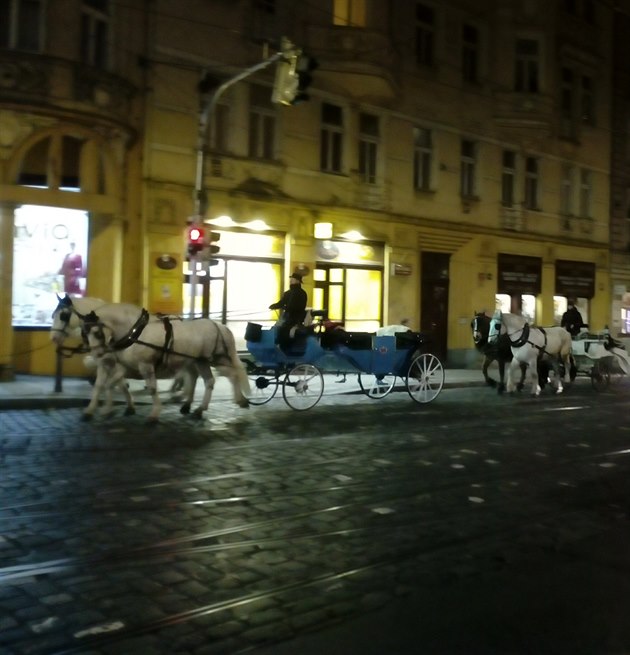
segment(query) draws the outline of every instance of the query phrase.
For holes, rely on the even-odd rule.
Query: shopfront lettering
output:
[[[45,223],[32,223],[28,224],[19,224],[14,225],[14,238],[18,240],[21,239],[44,239],[67,240],[70,236],[70,232],[66,224],[60,223],[50,225]]]

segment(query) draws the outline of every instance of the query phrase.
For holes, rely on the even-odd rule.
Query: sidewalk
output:
[[[92,393],[92,386],[86,378],[65,377],[61,381],[61,391],[56,391],[56,382],[54,376],[39,376],[18,374],[13,382],[0,382],[0,410],[13,409],[32,409],[82,407],[88,403]],[[450,369],[446,368],[444,388],[457,388],[475,386],[485,386],[480,369]],[[355,393],[362,393],[359,387],[356,375],[348,375],[345,381],[333,374],[325,374],[324,395],[331,395]],[[212,401],[220,400],[225,401],[231,400],[231,390],[229,382],[226,378],[217,376]],[[143,381],[129,380],[129,385],[135,401],[150,403],[150,396],[145,392]],[[171,380],[160,380],[157,385],[161,393],[168,394]],[[199,381],[195,391],[195,399],[200,399],[204,388]],[[116,392],[115,400],[122,400],[122,396]],[[494,378],[498,379],[495,371]]]

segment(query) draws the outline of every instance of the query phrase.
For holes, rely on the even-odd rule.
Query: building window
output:
[[[539,71],[540,67],[539,56],[539,41],[531,39],[517,39],[515,52],[516,52],[515,89],[517,92],[532,93],[539,93]]]
[[[416,3],[416,40],[415,44],[416,50],[416,60],[418,64],[431,66],[434,62],[434,46],[435,22],[434,9],[422,3]]]
[[[260,12],[264,12],[270,14],[274,14],[276,9],[276,5],[275,0],[253,0],[253,9]]]
[[[574,137],[574,72],[569,68],[563,67],[561,71],[561,135],[565,137]]]
[[[83,0],[81,19],[80,54],[83,63],[102,69],[107,69],[109,65],[109,0]]]
[[[581,117],[582,123],[593,126],[595,124],[594,107],[593,82],[590,76],[583,75],[581,79]]]
[[[377,180],[377,165],[379,134],[379,117],[374,115],[365,113],[360,113],[359,118],[359,173],[363,182],[369,184],[375,184]]]
[[[334,8],[333,23],[334,25],[354,27],[366,27],[366,0],[334,0]]]
[[[433,155],[432,138],[431,130],[417,127],[413,129],[414,145],[413,180],[414,188],[418,190],[427,191],[431,190],[431,175]]]
[[[477,83],[479,80],[479,34],[477,28],[471,25],[464,24],[462,31],[462,76],[464,81],[471,83]]]
[[[592,186],[592,172],[586,169],[582,169],[580,172],[580,190],[579,213],[580,216],[586,218],[591,217],[592,213],[592,195],[593,191]]]
[[[561,186],[560,209],[560,213],[566,216],[571,216],[573,215],[574,177],[573,168],[569,165],[563,165],[561,175]]]
[[[524,206],[528,209],[534,210],[539,208],[538,198],[539,190],[539,163],[537,158],[533,157],[527,157],[525,164],[525,181],[524,202]]]
[[[504,150],[502,154],[502,191],[501,202],[504,207],[513,207],[515,202],[515,190],[516,168],[516,152],[509,150]]]
[[[323,103],[321,111],[321,132],[320,155],[320,170],[332,173],[342,173],[343,123],[343,111],[341,107],[327,103]]]
[[[463,139],[461,143],[461,167],[460,190],[461,195],[465,197],[473,197],[475,193],[476,146],[473,141]]]
[[[43,0],[3,0],[0,4],[0,47],[33,52],[40,52],[42,48],[44,15],[43,8]]]
[[[276,111],[271,101],[269,88],[258,85],[250,85],[250,92],[249,139],[248,155],[253,158],[269,160],[274,159],[275,153]]]

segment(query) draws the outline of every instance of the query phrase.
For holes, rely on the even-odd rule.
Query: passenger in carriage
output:
[[[561,327],[563,327],[574,337],[578,336],[582,327],[586,327],[579,311],[575,305],[576,301],[571,298],[568,301],[568,309],[563,315],[561,321]]]
[[[282,298],[277,302],[270,305],[268,309],[278,309],[283,310],[278,326],[278,343],[282,346],[288,345],[293,337],[297,328],[302,325],[306,315],[307,295],[302,286],[302,277],[299,273],[294,273],[290,276],[289,283],[289,289],[283,293]]]

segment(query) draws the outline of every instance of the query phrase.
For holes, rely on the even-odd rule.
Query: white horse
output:
[[[510,340],[513,358],[508,369],[507,391],[512,393],[515,389],[514,379],[521,363],[526,364],[532,381],[532,395],[539,396],[541,389],[538,379],[537,364],[539,358],[548,356],[555,372],[556,393],[561,393],[563,389],[559,368],[559,358],[564,365],[564,384],[570,384],[572,338],[568,331],[561,327],[553,327],[543,328],[530,326],[523,317],[497,310],[492,317],[488,339],[489,344],[495,342],[501,334],[506,334]]]
[[[158,317],[135,305],[124,303],[110,303],[102,306],[86,315],[80,315],[93,354],[97,360],[97,376],[91,401],[83,414],[86,419],[90,419],[97,406],[101,392],[124,377],[139,377],[144,379],[154,404],[148,421],[157,421],[161,410],[161,403],[157,390],[156,378],[173,378],[180,369],[194,369],[204,379],[205,391],[201,404],[192,414],[199,419],[208,407],[215,382],[211,366],[230,379],[233,387],[234,400],[240,407],[247,407],[249,403],[243,392],[249,392],[248,376],[236,350],[234,336],[226,326],[208,319],[183,320]],[[182,413],[189,413],[195,389],[191,387],[187,398],[181,409]]]

